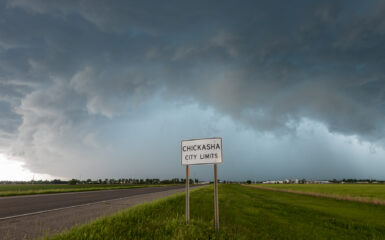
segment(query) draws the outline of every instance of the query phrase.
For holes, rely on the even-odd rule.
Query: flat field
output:
[[[232,184],[220,184],[219,189],[219,202],[220,230],[216,233],[213,228],[213,187],[211,186],[191,191],[190,208],[191,221],[189,225],[185,225],[185,198],[184,193],[148,204],[144,204],[121,212],[113,216],[101,218],[90,224],[76,227],[68,232],[57,235],[48,239],[191,239],[385,239],[385,206],[351,201],[347,201],[253,188],[245,186]]]
[[[318,193],[328,195],[348,197],[359,199],[376,200],[380,200],[385,201],[385,184],[256,184],[256,186],[269,188],[289,190],[299,192],[303,192]]]
[[[37,194],[60,193],[69,192],[90,191],[101,190],[116,189],[137,188],[148,187],[167,186],[165,185],[132,185],[126,184],[128,185],[110,184],[79,184],[75,185],[63,184],[0,184],[0,197],[5,196],[13,196],[20,195]]]

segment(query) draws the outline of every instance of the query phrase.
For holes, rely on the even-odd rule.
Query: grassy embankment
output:
[[[102,190],[117,189],[138,188],[149,187],[168,186],[172,186],[171,184],[167,185],[135,185],[103,184],[80,184],[76,185],[62,184],[0,184],[0,197],[7,196],[25,195],[32,194],[38,194],[61,193],[70,192],[91,191]]]
[[[346,199],[365,201],[377,203],[385,204],[385,184],[257,184],[253,186],[259,187],[272,188],[280,190],[287,190],[302,193],[313,193],[325,195],[335,196],[339,197],[340,196]]]
[[[191,191],[191,225],[185,225],[184,206],[184,195],[180,194],[148,204],[144,204],[124,211],[110,217],[104,217],[90,224],[73,228],[70,232],[60,234],[49,239],[59,240],[64,239],[385,239],[385,206],[324,198],[257,189],[239,185],[220,185],[219,189],[220,225],[220,231],[216,234],[213,228],[213,186]]]

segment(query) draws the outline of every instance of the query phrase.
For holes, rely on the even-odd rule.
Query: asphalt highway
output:
[[[0,239],[5,240],[34,239],[53,235],[72,228],[74,226],[89,223],[100,217],[107,216],[142,203],[150,202],[159,199],[178,193],[183,193],[185,186],[169,186],[167,187],[157,187],[98,191],[66,193],[5,197],[0,197]],[[206,185],[193,186],[190,188],[203,187]]]
[[[0,220],[5,219],[48,211],[76,206],[90,204],[110,200],[129,197],[131,196],[158,192],[184,188],[184,186],[169,186],[165,187],[160,187],[138,188],[129,189],[109,190],[96,191],[50,194],[32,195],[8,197],[0,197]]]

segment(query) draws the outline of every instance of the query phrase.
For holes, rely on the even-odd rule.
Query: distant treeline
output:
[[[182,184],[186,183],[186,179],[182,178],[162,179],[162,180],[155,178],[150,179],[148,178],[144,179],[126,178],[115,179],[113,178],[109,179],[105,178],[106,179],[100,179],[94,180],[90,179],[84,180],[75,179],[67,180],[56,179],[52,180],[42,180],[20,181],[0,181],[0,184],[73,184],[71,185],[80,184],[130,184],[137,185],[144,184],[148,185],[157,184]],[[311,180],[301,179],[296,182],[300,184],[309,183],[320,183],[318,182],[327,183],[385,183],[385,180],[367,179],[342,179],[338,180],[336,179],[319,181]],[[249,184],[254,183],[264,183],[261,181],[254,181],[250,180],[244,181],[235,181],[217,180],[221,183],[245,183]],[[190,184],[195,184],[199,183],[199,179],[190,179]],[[294,183],[294,180],[290,180],[289,183]],[[213,183],[212,181],[209,183]]]
[[[1,184],[73,184],[71,185],[80,184],[133,184],[137,185],[144,184],[148,185],[155,184],[181,184],[186,183],[186,179],[182,178],[162,179],[164,180],[156,179],[157,178],[149,179],[150,178],[142,179],[137,179],[133,178],[125,179],[127,178],[113,179],[109,179],[99,179],[95,180],[89,179],[85,180],[73,179],[69,180],[69,181],[57,179],[51,180],[42,180],[20,181],[0,181]],[[199,179],[190,179],[190,184],[199,183]]]

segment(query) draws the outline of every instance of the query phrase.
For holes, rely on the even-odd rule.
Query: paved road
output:
[[[6,218],[21,215],[44,211],[60,208],[70,207],[70,206],[86,204],[131,196],[141,194],[184,188],[184,186],[170,186],[166,187],[135,188],[131,189],[107,190],[100,191],[78,192],[55,194],[37,195],[6,197],[0,197],[0,220]]]
[[[69,229],[75,225],[87,223],[101,216],[106,216],[141,203],[148,202],[180,192],[184,192],[184,186],[172,186],[168,187],[160,187],[133,189],[111,190],[88,192],[68,193],[44,195],[39,195],[8,197],[4,197],[0,198],[0,239],[4,240],[15,239],[32,239],[48,235],[52,235],[67,229]]]

